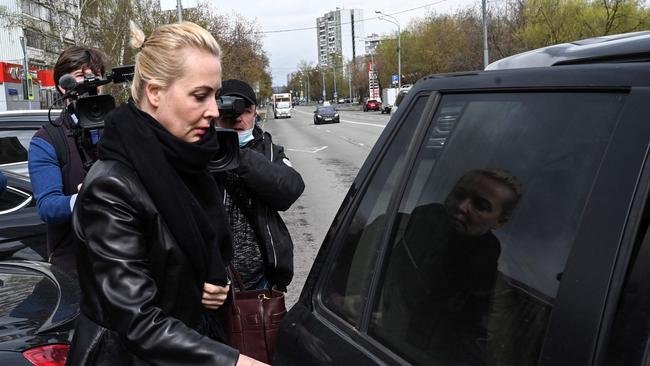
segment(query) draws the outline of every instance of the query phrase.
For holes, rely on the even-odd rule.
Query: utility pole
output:
[[[325,76],[325,72],[324,74],[323,69],[321,69],[322,79],[323,77],[322,84],[322,91],[323,103],[326,99],[326,91]]]
[[[177,0],[177,13],[178,23],[182,23],[182,5],[181,0]]]
[[[483,28],[483,50],[484,68],[488,66],[489,61],[488,52],[487,29],[487,21],[486,4],[486,0],[482,0],[482,6]]]
[[[23,97],[24,101],[29,99],[29,88],[28,84],[29,80],[28,78],[29,72],[29,62],[26,47],[26,42],[25,38],[21,36],[20,39],[21,47],[24,55],[23,60],[23,77],[22,81],[23,91]]]
[[[376,14],[381,14],[382,16],[378,18],[392,23],[397,26],[397,44],[398,66],[398,90],[401,90],[401,29],[399,21],[394,17],[390,15],[384,13],[378,10],[374,10]],[[383,18],[387,17],[391,19]]]
[[[335,53],[332,58],[332,62],[333,80],[333,88],[334,86],[333,94],[334,104],[338,103],[338,97],[336,81],[336,74],[335,67],[336,69],[335,58]]]
[[[308,104],[310,101],[310,88],[309,73],[306,73],[307,83],[307,93],[306,100]]]
[[[349,103],[353,102],[352,101],[352,77],[351,68],[349,64],[348,66],[348,70],[349,88],[349,94],[348,92]]]

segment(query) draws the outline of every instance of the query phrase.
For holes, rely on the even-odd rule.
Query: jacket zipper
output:
[[[267,230],[270,240],[271,247],[273,252],[274,264],[273,262],[274,269],[277,268],[277,257],[274,244],[273,238],[268,224],[266,226]]]
[[[266,207],[266,222],[267,222],[266,226],[267,230],[270,240],[271,247],[273,252],[273,256],[274,260],[273,267],[275,270],[277,267],[277,257],[274,243],[273,239],[268,222],[269,222],[268,217],[268,207]],[[270,150],[270,161],[273,162],[273,144],[271,143],[269,144]]]

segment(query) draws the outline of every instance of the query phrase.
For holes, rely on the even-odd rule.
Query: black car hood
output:
[[[20,350],[32,347],[39,344],[65,342],[69,341],[74,320],[78,314],[80,293],[76,275],[64,272],[46,262],[25,261],[2,261],[0,266],[0,350]]]

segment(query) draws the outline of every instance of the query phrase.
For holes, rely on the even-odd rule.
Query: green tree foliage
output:
[[[517,32],[517,37],[520,41],[521,49],[532,49],[558,43],[567,42],[591,37],[645,30],[650,26],[650,13],[640,0],[602,0],[598,1],[580,0],[527,0],[522,8],[524,24]]]
[[[503,2],[488,3],[488,49],[491,62],[521,52],[549,45],[599,36],[646,30],[650,29],[650,11],[641,0],[507,0]],[[413,83],[422,77],[431,74],[483,69],[483,34],[482,15],[480,4],[451,14],[430,13],[412,22],[401,31],[401,56],[402,84]],[[392,76],[398,71],[397,38],[395,33],[387,33],[372,57],[377,68],[380,88],[390,87]],[[372,58],[369,54],[348,63],[354,65],[353,88],[358,95],[368,96],[368,64]],[[328,96],[331,91],[328,84]]]

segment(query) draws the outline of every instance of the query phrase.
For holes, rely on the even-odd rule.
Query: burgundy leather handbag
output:
[[[222,313],[224,317],[223,321],[225,330],[229,336],[230,345],[245,355],[266,363],[271,363],[278,334],[280,323],[287,311],[283,292],[272,289],[235,291],[231,284],[229,298],[226,303],[226,307]],[[244,288],[241,278],[232,265],[228,268],[232,279],[238,282],[238,288]]]

